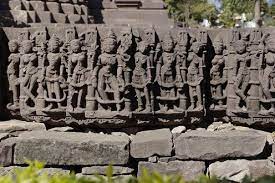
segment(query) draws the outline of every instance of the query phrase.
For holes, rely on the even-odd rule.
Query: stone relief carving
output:
[[[117,31],[110,29],[100,32],[95,27],[80,33],[76,28],[68,28],[62,36],[55,33],[50,34],[46,28],[34,32],[22,31],[17,38],[11,39],[8,44],[10,53],[8,58],[7,73],[10,98],[7,108],[12,115],[21,116],[25,119],[41,121],[67,121],[85,124],[104,124],[108,121],[117,124],[129,124],[135,121],[140,124],[155,122],[170,124],[199,121],[204,118],[208,110],[215,117],[221,119],[227,117],[234,122],[242,119],[246,121],[271,121],[274,115],[275,107],[274,42],[274,35],[256,29],[249,31],[233,30],[228,32],[227,38],[219,35],[209,39],[207,32],[200,30],[192,31],[185,29],[170,30],[159,37],[154,27],[149,27],[142,29],[134,29],[130,27],[126,27]]]
[[[211,79],[210,81],[211,89],[212,103],[210,107],[211,110],[226,110],[226,100],[225,102],[226,96],[226,86],[228,77],[227,72],[228,69],[227,64],[227,55],[223,41],[219,36],[214,42],[213,44],[214,48],[215,56],[211,62],[212,63],[212,67],[210,71],[210,75]]]

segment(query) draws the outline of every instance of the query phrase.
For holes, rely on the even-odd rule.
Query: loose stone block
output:
[[[167,163],[161,162],[156,163],[144,162],[140,162],[138,168],[138,174],[141,175],[143,167],[144,168],[145,168],[150,172],[156,171],[163,174],[174,175],[179,175],[183,176],[185,180],[193,180],[197,178],[201,175],[204,174],[205,168],[205,163],[200,161],[172,161]]]
[[[172,135],[169,129],[160,129],[158,130],[154,130],[139,132],[135,135],[133,136],[131,144],[130,153],[131,151],[131,156],[135,158],[147,158],[154,155],[165,156],[171,156],[172,147],[173,147],[172,139]]]
[[[211,163],[208,169],[208,174],[211,176],[216,176],[220,178],[225,178],[229,180],[237,182],[241,182],[242,180],[246,175],[253,178],[254,179],[267,175],[274,175],[275,171],[275,166],[268,163],[268,160],[255,160],[251,161],[247,160],[227,160],[229,161]]]
[[[16,120],[11,120],[9,121],[4,121],[0,122],[0,133],[10,133],[20,131],[31,131],[42,130],[46,130],[46,128],[44,124],[40,123],[32,122],[28,122]]]
[[[107,165],[111,164],[116,165],[123,165],[127,163],[129,158],[129,138],[116,136],[96,134],[78,133],[70,132],[72,133],[60,132],[28,132],[24,133],[19,136],[19,140],[15,147],[14,158],[15,164],[25,164],[24,159],[34,160],[38,160],[44,162],[48,165],[81,165],[85,166],[92,165]]]
[[[250,157],[254,157],[262,153],[265,147],[266,143],[266,136],[253,131],[242,131],[220,132],[196,131],[191,131],[181,135],[175,139],[175,152],[177,157],[181,159],[207,160],[212,160],[224,158],[233,158]]]
[[[108,166],[94,166],[90,167],[86,167],[82,168],[82,174],[85,175],[95,175],[97,174],[102,175],[106,175],[106,171],[108,168]],[[112,166],[113,170],[113,175],[128,175],[133,173],[134,171],[134,169],[128,167],[116,166]]]

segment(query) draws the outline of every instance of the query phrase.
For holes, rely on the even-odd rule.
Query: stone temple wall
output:
[[[0,171],[4,173],[25,165],[24,159],[46,161],[46,171],[51,172],[61,171],[67,173],[74,170],[80,176],[88,176],[97,172],[101,174],[108,164],[114,164],[115,175],[139,175],[142,167],[166,173],[180,173],[190,180],[200,174],[216,175],[238,181],[246,174],[256,177],[266,174],[274,174],[274,149],[272,132],[275,125],[275,35],[274,29],[224,29],[214,30],[171,28],[160,28],[152,26],[124,26],[68,25],[59,27],[55,26],[20,28],[2,28],[0,49],[1,93],[1,117],[4,121],[0,123],[0,164],[5,165]]]

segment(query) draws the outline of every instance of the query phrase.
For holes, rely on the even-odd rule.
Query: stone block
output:
[[[9,166],[13,165],[13,150],[16,142],[16,138],[10,138],[5,140],[4,140],[0,142],[0,166]]]
[[[275,169],[274,164],[272,167],[268,161],[269,160],[251,160],[253,161],[245,160],[227,160],[229,161],[211,163],[208,169],[208,174],[211,176],[216,176],[220,178],[225,178],[231,181],[240,182],[241,182],[246,175],[253,178],[254,179],[267,175],[274,175],[275,171]]]
[[[8,121],[4,121],[0,122],[0,133],[10,133],[20,131],[22,132],[27,131],[45,130],[46,130],[46,128],[44,124],[40,123],[32,122],[28,122],[16,120],[12,120]]]
[[[27,132],[20,135],[15,147],[14,154],[14,158],[15,164],[24,164],[25,159],[42,161],[49,165],[80,165],[84,166],[97,165],[107,165],[111,164],[116,165],[122,165],[127,164],[129,157],[129,138],[109,135],[94,134],[88,133],[78,133],[72,132],[68,133],[64,132],[35,131],[31,132]]]
[[[30,1],[24,0],[22,0],[23,7],[22,10],[32,11],[33,10],[31,5]]]
[[[68,23],[69,21],[68,20],[68,16],[66,14],[60,13],[56,13],[52,14],[53,18],[56,23]]]
[[[106,171],[108,168],[108,166],[94,166],[90,167],[86,167],[82,168],[82,174],[85,175],[97,175],[95,174],[102,175],[106,175]],[[134,169],[133,168],[118,166],[112,166],[113,170],[113,175],[128,175],[133,173],[134,171]]]
[[[39,174],[46,174],[50,176],[57,174],[68,175],[70,172],[70,170],[67,170],[59,168],[44,168],[38,171]],[[15,176],[17,168],[18,169],[24,169],[24,167],[16,166],[10,166],[8,167],[0,167],[0,176],[5,176],[10,175]]]
[[[38,18],[39,18],[39,22],[44,23],[53,23],[53,17],[51,12],[45,11],[40,11],[42,12],[37,12]]]
[[[10,10],[22,10],[23,9],[23,5],[21,1],[19,0],[11,0],[13,1],[9,1],[9,6]]]
[[[154,155],[165,156],[171,156],[171,154],[173,146],[172,139],[172,135],[169,129],[160,129],[158,130],[154,130],[138,132],[137,134],[133,136],[131,144],[130,153],[132,157],[137,158],[149,158],[149,157]]]
[[[250,157],[254,157],[262,153],[266,145],[266,135],[261,134],[253,131],[244,131],[218,132],[200,131],[191,131],[181,135],[175,139],[175,152],[177,157],[181,159],[206,160],[212,160],[224,158],[235,158]]]
[[[75,13],[79,15],[82,15],[83,14],[82,9],[80,5],[74,5]]]
[[[45,11],[46,9],[46,3],[42,1],[30,1],[30,3],[32,7],[33,10],[36,11],[40,12],[41,11]]]
[[[10,10],[10,13],[14,21],[20,22],[21,24],[21,22],[25,23],[29,23],[30,21],[30,19],[28,15],[27,11],[21,10]]]
[[[205,163],[200,161],[172,161],[167,163],[161,162],[156,163],[144,162],[139,162],[138,169],[138,174],[141,175],[142,173],[142,169],[144,168],[148,170],[150,172],[156,171],[163,174],[172,175],[179,175],[183,176],[185,180],[190,181],[188,180],[193,180],[197,178],[204,173],[206,166],[205,168]]]
[[[69,22],[72,24],[79,24],[84,22],[81,15],[71,14],[69,14],[68,17]]]
[[[82,12],[84,15],[88,15],[88,11],[89,11],[87,6],[85,5],[80,5],[82,10]]]
[[[61,8],[60,3],[56,2],[46,2],[47,9],[52,13],[61,13]]]
[[[71,14],[75,14],[76,13],[75,6],[72,4],[67,3],[63,3],[61,4],[62,10],[64,13],[65,14],[70,15]]]

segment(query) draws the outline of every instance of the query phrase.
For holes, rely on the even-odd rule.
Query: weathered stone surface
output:
[[[46,129],[45,125],[41,123],[29,122],[22,121],[16,120],[11,120],[9,121],[4,121],[0,122],[0,133],[10,133],[18,131],[31,131],[42,130],[46,130]]]
[[[169,129],[161,129],[157,130],[154,130],[139,132],[134,136],[133,136],[131,144],[130,153],[131,151],[131,156],[135,158],[147,158],[154,155],[165,156],[170,156],[171,154],[172,149],[173,145],[172,140],[172,135]]]
[[[266,144],[266,136],[253,131],[242,131],[220,132],[196,131],[190,131],[179,136],[175,141],[175,151],[177,157],[183,159],[206,160],[213,160],[223,158],[233,158],[250,157],[254,157],[262,153]]]
[[[208,174],[211,176],[216,176],[221,178],[225,178],[232,181],[241,182],[241,181],[246,175],[251,177],[254,179],[256,179],[265,175],[274,175],[275,171],[275,166],[271,166],[268,162],[268,160],[255,160],[251,161],[247,160],[227,160],[229,161],[211,163],[208,169]]]
[[[106,165],[110,164],[117,165],[123,165],[128,162],[129,154],[129,138],[116,136],[95,134],[78,133],[70,132],[72,133],[60,132],[43,132],[28,132],[24,133],[19,136],[19,140],[15,147],[14,158],[15,164],[24,164],[24,159],[44,161],[48,165]]]
[[[15,145],[16,141],[16,138],[10,138],[5,140],[4,140],[0,142],[0,165],[3,166],[11,166],[13,163],[13,149]]]
[[[108,166],[94,166],[90,167],[86,167],[82,168],[82,174],[85,175],[92,175],[97,174],[102,175],[106,175],[106,171],[108,168]],[[133,173],[134,171],[134,169],[128,167],[116,166],[111,167],[113,168],[113,175],[128,175]]]
[[[66,127],[57,127],[49,129],[48,131],[64,132],[70,132],[74,131],[74,128],[68,126]]]
[[[52,175],[59,174],[69,174],[70,172],[70,170],[67,170],[59,168],[44,168],[39,171],[40,174],[46,174],[50,176]],[[24,169],[24,167],[16,166],[11,166],[7,167],[0,167],[0,176],[11,175],[13,175],[14,176],[16,172],[14,172],[18,169]]]
[[[173,175],[174,174],[181,175],[187,180],[193,180],[204,173],[205,169],[205,163],[200,161],[173,161],[166,163],[162,162],[156,163],[144,162],[140,162],[139,165],[138,170],[138,174],[141,175],[143,167],[144,168],[145,168],[149,171],[156,171],[160,173],[165,174]]]

